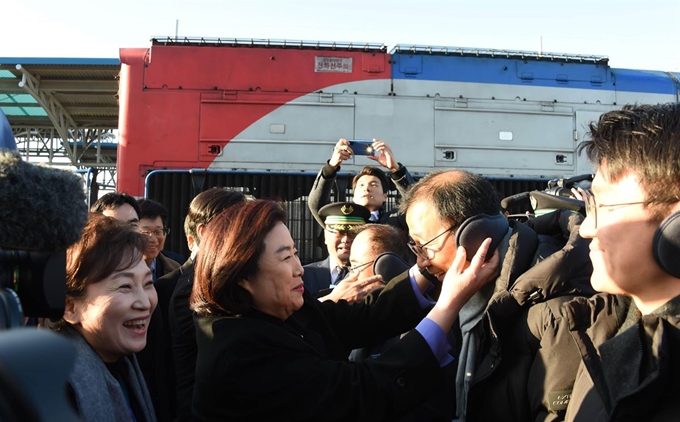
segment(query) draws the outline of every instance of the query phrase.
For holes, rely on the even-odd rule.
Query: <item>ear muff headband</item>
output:
[[[492,242],[487,253],[487,260],[491,258],[495,250],[506,235],[509,227],[508,219],[500,213],[495,215],[479,214],[469,218],[463,222],[456,232],[455,238],[457,246],[463,246],[466,250],[466,259],[470,261],[485,239],[490,237]]]
[[[665,218],[655,232],[652,243],[652,250],[655,260],[664,271],[676,278],[680,278],[680,212],[676,212]]]

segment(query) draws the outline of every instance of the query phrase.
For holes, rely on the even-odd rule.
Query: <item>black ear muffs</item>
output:
[[[391,252],[385,252],[376,257],[373,263],[373,270],[374,274],[382,276],[382,282],[386,284],[395,277],[405,272],[410,268],[409,264],[397,255]]]
[[[466,259],[470,261],[485,239],[490,237],[492,242],[487,253],[487,260],[489,260],[500,243],[507,233],[509,226],[507,218],[500,213],[495,215],[480,214],[469,218],[463,222],[456,232],[455,239],[457,246],[463,246],[466,250]]]
[[[655,260],[664,271],[676,278],[680,278],[680,212],[676,212],[665,218],[655,232],[652,243],[652,249]]]

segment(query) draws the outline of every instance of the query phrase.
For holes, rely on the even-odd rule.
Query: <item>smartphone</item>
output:
[[[372,156],[376,155],[372,145],[373,145],[373,140],[364,140],[354,139],[352,140],[348,140],[350,146],[354,154],[355,155]]]

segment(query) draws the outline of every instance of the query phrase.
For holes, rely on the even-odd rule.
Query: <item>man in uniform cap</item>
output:
[[[349,262],[350,248],[355,235],[354,230],[369,221],[371,213],[368,208],[358,204],[347,202],[339,202],[326,205],[319,210],[319,215],[323,223],[325,242],[329,255],[326,259],[306,265],[303,279],[306,290],[316,297],[325,296],[346,275]]]

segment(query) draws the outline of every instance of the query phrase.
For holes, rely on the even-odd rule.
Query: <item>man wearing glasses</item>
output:
[[[158,421],[166,421],[171,420],[171,415],[174,409],[175,398],[171,378],[174,374],[169,370],[172,360],[170,356],[171,352],[167,347],[170,331],[162,316],[165,307],[157,306],[152,314],[147,335],[147,346],[137,354],[139,366],[146,380]],[[164,205],[156,201],[148,199],[142,199],[138,200],[140,211],[139,232],[147,237],[147,247],[144,253],[144,261],[151,267],[154,282],[159,278],[179,268],[181,264],[165,256],[161,253],[164,247],[167,234],[168,210]]]
[[[447,272],[456,270],[453,264],[460,247],[456,242],[459,228],[481,232],[479,237],[495,239],[500,260],[499,273],[494,280],[478,290],[458,312],[461,343],[454,346],[452,353],[456,359],[455,394],[456,413],[461,421],[544,421],[563,420],[578,366],[578,355],[566,325],[562,324],[561,305],[579,294],[592,294],[589,282],[591,268],[588,253],[588,242],[579,236],[578,227],[583,218],[580,214],[567,211],[558,211],[535,218],[534,227],[548,227],[545,237],[522,223],[509,221],[509,225],[499,224],[500,202],[491,183],[480,176],[464,171],[453,170],[428,174],[403,197],[400,210],[405,213],[411,237],[409,245],[417,258],[417,269],[435,285],[442,283]],[[488,221],[492,226],[471,226],[470,221]],[[566,246],[555,253],[554,242],[557,238]],[[466,250],[467,260],[475,254],[475,250]],[[487,227],[495,228],[487,234]],[[417,278],[417,271],[410,271]]]
[[[140,234],[141,233],[148,237],[147,247],[143,258],[152,271],[154,281],[166,274],[171,272],[179,268],[181,264],[173,259],[167,257],[161,253],[165,246],[165,241],[169,231],[167,227],[168,218],[168,210],[164,205],[156,201],[148,199],[142,199],[138,201],[141,212],[139,223]]]
[[[580,228],[583,237],[592,239],[590,257],[593,263],[592,286],[602,293],[588,300],[576,300],[567,304],[571,332],[582,355],[582,363],[567,413],[567,421],[631,420],[662,421],[678,420],[680,416],[680,279],[680,104],[626,106],[621,110],[606,113],[590,126],[590,139],[581,146],[596,169],[591,193],[585,192],[587,217]]]

